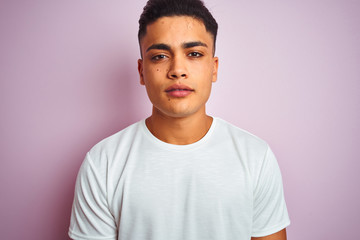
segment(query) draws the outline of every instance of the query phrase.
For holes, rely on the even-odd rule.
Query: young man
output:
[[[214,56],[217,24],[215,20],[200,0],[149,0],[140,19],[139,40],[142,58],[138,62],[140,83],[145,86],[150,100],[153,105],[152,115],[147,119],[134,124],[97,144],[88,153],[78,175],[69,234],[73,239],[178,240],[211,240],[286,239],[285,227],[290,224],[283,195],[281,176],[275,157],[265,142],[254,136],[220,119],[206,115],[205,106],[210,94],[212,83],[217,80],[218,58]]]

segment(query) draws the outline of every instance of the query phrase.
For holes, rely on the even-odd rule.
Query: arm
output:
[[[270,148],[268,147],[267,151],[263,160],[262,164],[257,173],[257,178],[254,190],[254,207],[253,230],[251,235],[253,236],[252,240],[260,239],[261,240],[286,240],[286,232],[285,228],[289,225],[290,221],[289,219],[285,201],[283,191],[281,172],[275,157]]]
[[[261,237],[252,237],[251,240],[287,240],[286,229],[284,229],[278,232],[267,236]]]
[[[106,187],[106,177],[104,174],[103,166],[97,162],[95,164],[88,153],[83,163],[82,164],[78,174],[75,189],[74,199],[69,230],[69,236],[73,239],[113,239],[113,240],[117,239],[117,229],[115,221],[108,207]]]

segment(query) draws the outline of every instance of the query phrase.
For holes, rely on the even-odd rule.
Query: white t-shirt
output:
[[[151,134],[143,120],[105,139],[96,145],[88,152],[79,172],[77,180],[69,232],[69,236],[74,239],[98,240],[103,239],[144,240],[249,240],[252,236],[257,237],[269,235],[285,228],[290,223],[284,198],[281,175],[276,159],[266,143],[253,135],[218,118],[214,118],[211,128],[201,140],[189,145],[175,145],[162,142]]]

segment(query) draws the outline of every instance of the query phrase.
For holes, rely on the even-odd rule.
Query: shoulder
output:
[[[265,172],[272,174],[278,171],[277,161],[275,156],[272,151],[267,142],[255,135],[221,119],[217,119],[217,132],[218,136],[223,135],[222,137],[216,137],[216,141],[221,143],[227,146],[227,153],[232,152],[235,148],[235,152],[241,161],[247,168],[253,177],[254,182],[256,182],[260,175],[264,175]]]
[[[133,141],[139,133],[142,125],[142,121],[139,121],[112,135],[102,140],[93,146],[88,153],[94,161],[101,161],[101,159],[109,159],[109,157],[114,155],[117,152],[122,151],[126,151],[126,149],[130,148]]]
[[[230,123],[226,121],[221,119],[217,119],[216,124],[216,129],[215,134],[214,141],[222,146],[221,148],[224,153],[224,155],[229,156],[229,154],[235,155],[244,166],[248,169],[251,174],[255,176],[259,170],[266,160],[270,149],[268,143],[262,139],[255,135]]]
[[[255,135],[226,121],[222,119],[218,118],[216,118],[216,122],[217,134],[220,137],[224,137],[222,138],[227,139],[237,146],[241,147],[248,150],[264,152],[268,150],[268,145],[266,141]]]

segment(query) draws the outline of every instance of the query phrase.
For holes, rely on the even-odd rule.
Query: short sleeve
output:
[[[116,225],[113,217],[109,210],[106,195],[106,177],[101,175],[92,161],[89,153],[88,153],[79,171],[76,182],[74,199],[72,209],[69,231],[69,235],[72,239],[79,240],[115,240],[117,237]]]
[[[252,237],[261,237],[273,234],[287,227],[290,223],[290,221],[284,197],[281,173],[276,159],[270,148],[268,147],[264,158],[257,176],[257,180],[254,189],[253,224]]]

